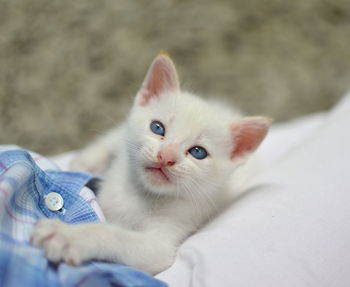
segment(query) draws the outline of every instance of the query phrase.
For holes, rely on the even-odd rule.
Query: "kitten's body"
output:
[[[215,103],[203,100],[191,94],[180,91],[175,67],[167,56],[160,55],[153,63],[139,92],[126,123],[99,139],[83,151],[73,163],[74,168],[100,172],[108,166],[110,157],[115,156],[107,173],[98,200],[105,214],[108,223],[95,223],[72,226],[57,221],[47,220],[39,222],[32,237],[33,244],[46,248],[47,257],[53,261],[63,260],[74,265],[89,259],[100,259],[124,263],[152,273],[161,272],[173,262],[177,248],[184,239],[231,201],[233,189],[230,183],[233,172],[262,141],[268,130],[269,120],[261,117],[239,119],[239,114]],[[163,134],[149,127],[155,122],[164,127]]]

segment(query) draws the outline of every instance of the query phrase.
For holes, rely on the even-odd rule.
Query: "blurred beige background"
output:
[[[53,154],[81,147],[99,133],[113,125],[124,117],[152,59],[161,50],[167,50],[176,62],[183,85],[187,89],[208,96],[227,98],[250,114],[267,114],[281,121],[332,107],[350,86],[350,0],[234,0],[172,1],[166,0],[140,1],[118,0],[33,0],[29,1],[11,0],[0,0],[0,144],[13,143],[46,154]]]

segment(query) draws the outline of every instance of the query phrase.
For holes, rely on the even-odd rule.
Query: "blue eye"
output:
[[[208,155],[207,151],[202,147],[198,146],[195,146],[188,150],[189,153],[195,158],[199,160],[201,160],[207,157]]]
[[[151,131],[155,134],[163,136],[165,135],[165,128],[161,122],[157,121],[152,121],[150,127]]]

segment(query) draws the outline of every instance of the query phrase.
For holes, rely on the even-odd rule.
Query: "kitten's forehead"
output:
[[[168,120],[171,125],[174,121],[176,117],[176,113],[174,112],[173,112],[169,114]]]
[[[207,135],[212,135],[214,136],[218,133],[223,132],[229,122],[228,117],[232,119],[231,115],[227,116],[223,110],[212,104],[199,98],[195,97],[190,94],[182,93],[172,98],[166,103],[164,103],[163,118],[168,124],[169,137],[170,136],[178,137],[183,139],[199,140]]]
[[[226,136],[229,131],[229,124],[235,115],[231,110],[224,106],[221,106],[214,102],[208,101],[186,92],[170,92],[151,99],[147,106],[135,106],[131,117],[136,126],[142,125],[147,129],[149,125],[147,122],[157,120],[164,124],[166,132],[166,139],[181,142],[195,143],[203,138],[209,140],[214,143],[221,141],[222,137]]]

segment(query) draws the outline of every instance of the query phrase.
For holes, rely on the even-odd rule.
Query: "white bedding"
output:
[[[258,151],[263,163],[263,168],[252,181],[248,192],[233,204],[230,208],[200,231],[186,240],[179,250],[175,263],[172,267],[157,276],[172,286],[202,286],[233,286],[237,287],[288,286],[292,287],[315,286],[350,286],[350,169],[348,165],[350,158],[350,93],[335,108],[328,112],[313,115],[282,124],[275,124],[267,138]],[[53,159],[64,168],[72,155],[68,154]]]

